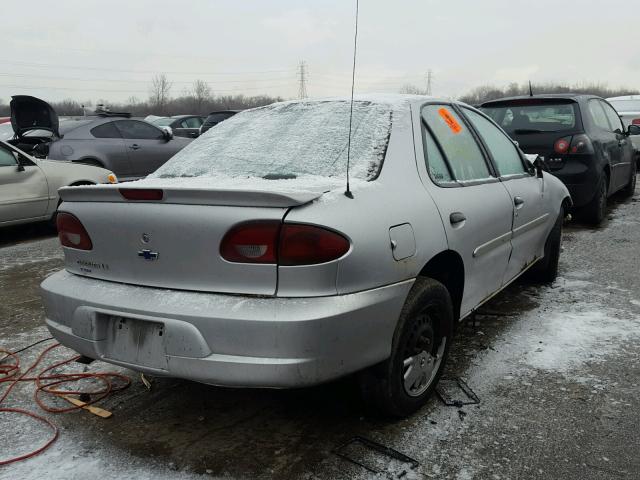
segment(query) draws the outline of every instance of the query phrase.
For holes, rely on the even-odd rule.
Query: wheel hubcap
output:
[[[409,396],[416,397],[422,395],[432,383],[441,365],[446,343],[446,337],[438,338],[435,333],[433,326],[433,319],[425,314],[417,322],[406,345],[403,364],[403,383],[405,391]]]

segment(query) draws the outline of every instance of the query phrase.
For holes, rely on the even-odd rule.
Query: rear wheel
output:
[[[360,385],[364,401],[383,414],[398,417],[406,416],[414,412],[424,405],[433,392],[444,368],[452,339],[454,319],[451,298],[448,291],[441,283],[429,278],[418,278],[415,283],[403,307],[393,339],[391,355],[389,359],[362,372],[360,376]]]
[[[608,190],[606,174],[603,174],[600,180],[595,194],[593,198],[585,208],[584,211],[584,219],[588,222],[597,225],[601,223],[605,216],[606,212],[607,196]]]
[[[544,249],[544,258],[538,261],[529,271],[528,277],[533,281],[545,283],[551,283],[557,278],[558,272],[559,259],[561,251],[562,229],[564,218],[564,209],[563,205],[560,209],[559,215],[552,229],[547,238]]]
[[[635,192],[637,175],[637,166],[635,160],[631,164],[631,173],[630,177],[629,182],[626,187],[622,190],[622,194],[625,198],[629,198],[633,196]]]

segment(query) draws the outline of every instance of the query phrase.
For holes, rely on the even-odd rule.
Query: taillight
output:
[[[593,154],[594,152],[593,145],[589,137],[585,134],[581,134],[579,135],[575,135],[572,139],[569,151],[570,154]]]
[[[286,266],[319,264],[338,259],[348,252],[350,244],[346,238],[335,232],[316,226],[297,224],[284,224],[280,235],[279,256],[279,264]]]
[[[59,239],[62,245],[66,247],[82,250],[92,250],[92,242],[86,230],[78,218],[71,214],[63,212],[58,212],[56,219],[56,223]]]
[[[640,125],[640,118],[635,118],[637,119],[633,119],[631,123],[634,125]]]
[[[221,256],[226,260],[230,262],[249,263],[272,264],[277,263],[277,247],[278,237],[281,226],[281,222],[277,221],[257,221],[255,222],[249,222],[235,226],[226,234],[222,241],[220,249]]]
[[[286,266],[309,265],[323,263],[338,259],[349,251],[350,243],[343,235],[324,228],[310,225],[296,224],[282,224],[278,221],[255,221],[238,225],[234,227],[226,234],[221,243],[220,252],[222,257],[229,262],[244,263],[276,264]]]
[[[144,201],[158,201],[163,199],[163,189],[147,189],[125,188],[120,188],[119,191],[122,196],[127,200]]]
[[[571,143],[571,137],[565,137],[557,140],[554,145],[554,149],[555,153],[562,154],[566,154],[569,150]]]

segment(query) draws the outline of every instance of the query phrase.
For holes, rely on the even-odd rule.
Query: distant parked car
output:
[[[463,104],[427,96],[359,96],[351,108],[349,99],[279,103],[243,112],[208,132],[149,177],[129,185],[63,189],[58,225],[67,269],[48,277],[42,285],[47,327],[58,341],[86,356],[156,375],[186,378],[214,385],[285,388],[314,385],[357,372],[365,400],[385,413],[403,417],[421,408],[433,392],[444,369],[457,323],[528,270],[547,283],[557,277],[564,215],[571,202],[568,191],[557,178],[531,165],[509,137],[484,114]],[[346,187],[350,111],[354,126],[350,154],[350,189]]]
[[[51,106],[43,100],[29,96],[14,96],[10,103],[14,136],[9,142],[33,156],[53,160],[65,160],[107,168],[115,173],[122,180],[130,180],[143,177],[154,171],[192,140],[184,138],[175,138],[169,133],[142,120],[129,118],[124,114],[116,114],[105,112],[96,116],[79,117],[62,121]]]
[[[10,117],[0,117],[0,124],[1,124],[5,123],[10,122]]]
[[[625,128],[615,109],[604,99],[590,95],[568,94],[558,94],[499,99],[483,103],[480,108],[517,141],[525,153],[540,155],[552,173],[563,181],[570,191],[574,204],[587,221],[597,224],[604,218],[607,198],[620,190],[626,197],[634,194],[636,182],[636,165],[633,148],[628,137],[640,134],[640,125],[633,125]]]
[[[170,127],[174,135],[189,138],[197,138],[200,134],[200,128],[203,124],[204,118],[200,116],[192,115],[176,115],[178,116],[166,117],[162,117],[152,120],[151,123],[159,127]]]
[[[200,129],[200,135],[204,133],[214,126],[223,121],[231,117],[240,112],[239,110],[228,110],[224,111],[211,112],[207,117],[202,125]]]
[[[608,98],[607,100],[616,110],[620,116],[626,128],[630,125],[640,125],[640,95],[631,95],[629,96],[625,96]],[[640,136],[635,136],[630,139],[636,151],[637,166],[640,168]]]
[[[7,143],[0,141],[0,227],[17,224],[51,219],[55,212],[59,203],[58,189],[62,187],[106,183],[115,183],[117,179],[113,173],[107,170],[90,166],[57,161],[52,161],[37,159]]]

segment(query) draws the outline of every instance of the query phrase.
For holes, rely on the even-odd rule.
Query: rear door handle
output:
[[[466,221],[466,217],[463,213],[459,212],[454,212],[450,214],[450,221],[451,225],[456,225],[460,224],[465,221]]]
[[[517,196],[515,197],[514,198],[514,204],[517,209],[521,208],[524,204],[525,202],[523,198],[521,197]]]
[[[140,145],[136,144],[133,144],[129,146],[130,149],[137,150],[141,148]]]

